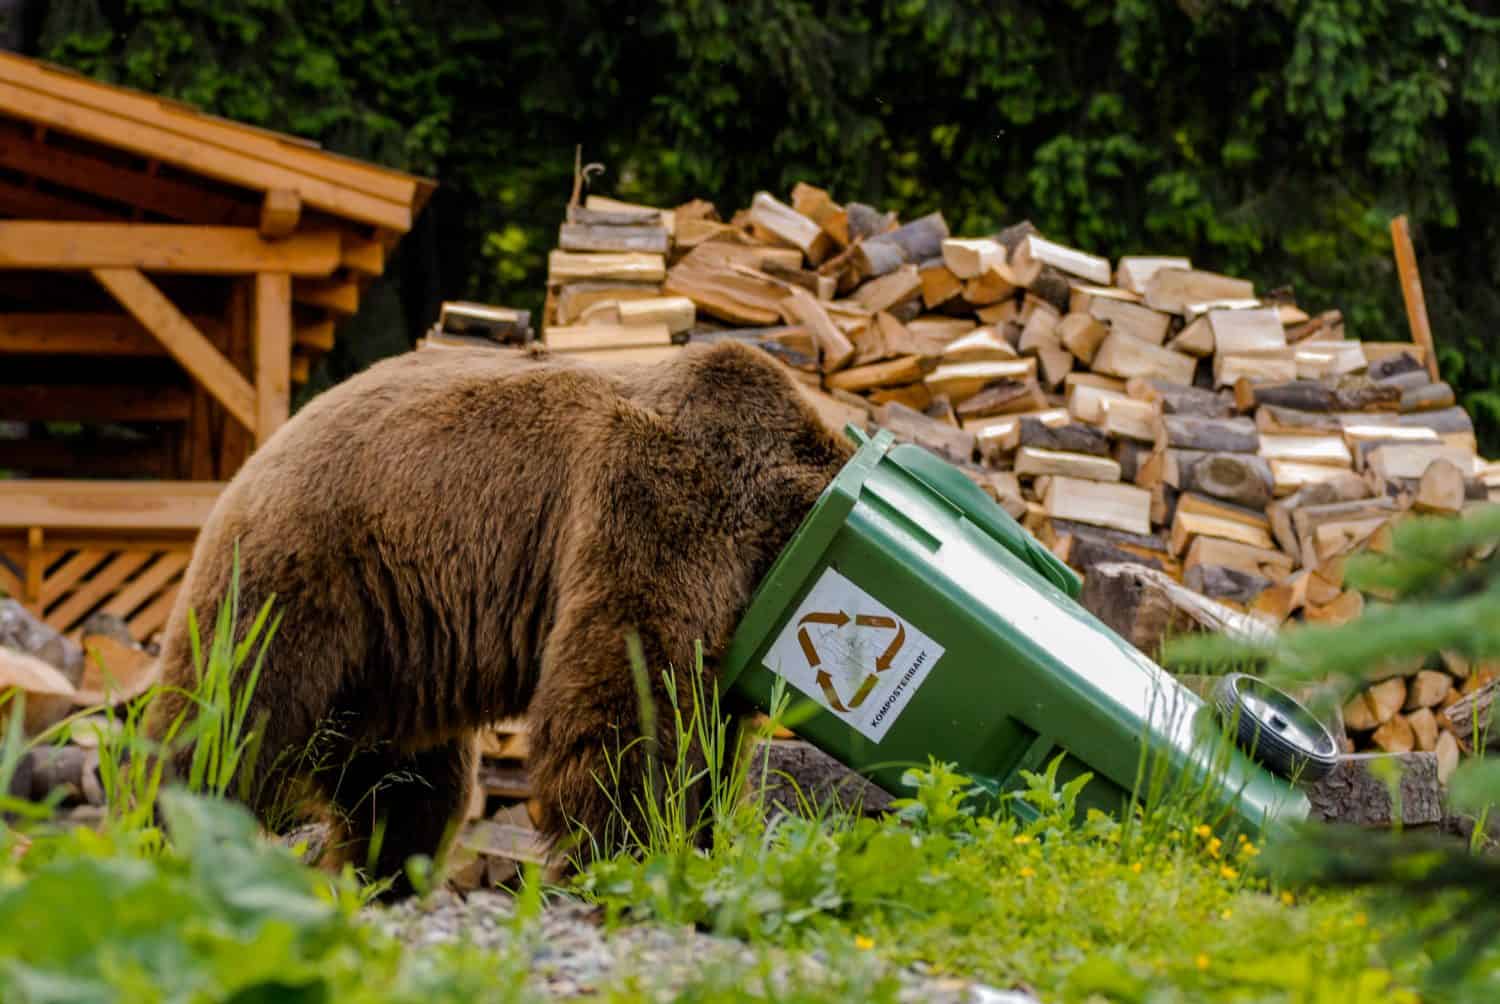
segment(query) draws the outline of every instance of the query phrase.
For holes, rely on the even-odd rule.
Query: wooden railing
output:
[[[169,481],[143,482],[20,480],[0,482],[0,591],[15,597],[55,629],[71,635],[96,611],[122,617],[137,640],[145,640],[166,623],[197,535],[223,487],[223,483]]]

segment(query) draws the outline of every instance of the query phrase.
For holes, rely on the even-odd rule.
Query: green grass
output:
[[[1401,944],[1422,928],[1423,912],[1392,911],[1359,891],[1282,888],[1262,862],[1294,859],[1299,844],[1262,848],[1208,826],[1208,781],[1172,779],[1143,754],[1138,807],[1123,820],[1075,808],[1088,777],[1059,784],[1056,760],[987,813],[984,786],[937,762],[908,772],[909,787],[887,817],[868,819],[847,808],[806,805],[807,815],[767,817],[756,796],[767,762],[746,756],[715,691],[696,674],[687,694],[668,688],[665,707],[642,701],[643,726],[666,714],[687,741],[650,772],[648,788],[618,814],[628,852],[594,861],[567,889],[603,906],[608,925],[650,922],[688,924],[744,942],[748,956],[704,965],[668,993],[665,974],[638,968],[599,990],[594,999],[896,1001],[894,968],[920,964],[935,976],[1032,987],[1045,1001],[1178,1001],[1393,1002],[1494,999],[1500,968],[1493,954],[1440,993],[1426,979],[1452,947],[1440,938]],[[526,1001],[540,999],[525,983],[543,889],[533,878],[523,883],[508,949],[405,948],[364,919],[372,891],[350,869],[335,875],[311,869],[291,850],[264,840],[249,813],[226,799],[257,742],[247,696],[276,623],[267,606],[240,627],[234,586],[207,644],[194,647],[202,671],[191,697],[197,718],[172,734],[173,744],[198,736],[202,750],[183,786],[166,786],[140,725],[144,697],[120,712],[102,760],[112,806],[99,831],[68,828],[49,807],[0,800],[8,822],[0,831],[0,1000],[22,1002],[371,1002]],[[18,702],[12,702],[0,751],[0,791],[22,750]],[[800,713],[781,693],[770,718],[795,729]],[[651,692],[638,658],[634,665],[641,694]]]

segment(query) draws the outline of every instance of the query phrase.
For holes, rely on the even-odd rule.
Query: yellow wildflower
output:
[[[1209,966],[1210,962],[1209,957],[1205,954],[1200,953],[1196,958],[1196,965],[1199,970],[1206,970]]]
[[[856,947],[862,950],[869,950],[874,947],[874,943],[872,939],[863,935],[856,935],[854,940]]]
[[[1019,872],[1020,877],[1027,878],[1035,876],[1036,872],[1033,868],[1027,866],[1020,869]]]
[[[1239,847],[1239,855],[1246,857],[1254,857],[1260,853],[1259,849],[1254,843],[1246,842]]]
[[[1220,871],[1221,876],[1229,880],[1237,879],[1239,874],[1237,870],[1226,864],[1221,866]]]
[[[1226,909],[1221,912],[1221,919],[1228,920],[1232,918],[1232,912],[1230,909]]]
[[[1362,927],[1366,925],[1368,920],[1367,915],[1363,912],[1359,912],[1354,916],[1353,920],[1356,925]]]
[[[1013,841],[1016,845],[1025,845],[1033,842],[1033,837],[1026,834],[1020,834],[1015,837]]]
[[[1206,824],[1201,824],[1194,828],[1194,833],[1201,838],[1208,838],[1212,832],[1211,828]]]
[[[1209,842],[1207,846],[1208,852],[1212,857],[1217,858],[1222,844],[1220,838],[1214,837]]]
[[[1295,901],[1293,894],[1288,891],[1283,891],[1280,897],[1283,904],[1289,906],[1294,905]]]
[[[1131,871],[1136,874],[1141,874],[1143,866],[1141,861],[1136,861],[1131,864]]]

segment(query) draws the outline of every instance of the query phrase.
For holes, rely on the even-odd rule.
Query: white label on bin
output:
[[[767,653],[763,664],[869,739],[878,743],[904,710],[944,651],[942,646],[831,567],[824,571]]]

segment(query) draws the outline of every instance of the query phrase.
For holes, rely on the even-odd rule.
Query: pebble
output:
[[[562,896],[551,898],[533,924],[517,924],[514,900],[508,894],[478,890],[462,896],[446,889],[419,900],[414,898],[386,907],[369,908],[368,921],[414,950],[467,939],[474,947],[495,952],[524,952],[533,990],[560,1001],[620,986],[638,989],[650,1000],[672,1000],[691,979],[718,965],[745,968],[766,957],[738,940],[716,936],[690,927],[646,923],[619,927],[607,933],[602,925],[602,911],[578,899]],[[1002,990],[965,981],[933,978],[913,969],[899,971],[903,1002],[942,1004],[1037,1004],[1037,999],[1023,992]],[[829,979],[830,973],[820,953],[776,949],[772,954],[776,983],[794,979],[800,986]]]

